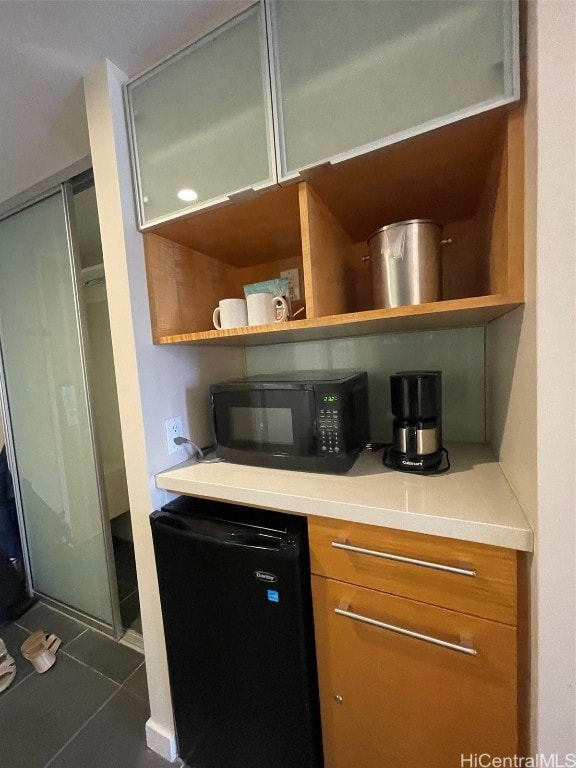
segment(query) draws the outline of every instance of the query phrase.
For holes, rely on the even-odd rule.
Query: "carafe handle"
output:
[[[411,459],[415,459],[417,456],[417,429],[416,425],[409,425],[406,429],[406,452],[407,458]]]

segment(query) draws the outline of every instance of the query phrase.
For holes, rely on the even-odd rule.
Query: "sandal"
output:
[[[0,693],[6,690],[12,683],[16,675],[16,664],[12,656],[8,654],[4,641],[0,638]]]

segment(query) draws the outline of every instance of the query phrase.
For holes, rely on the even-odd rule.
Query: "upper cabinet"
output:
[[[382,0],[343,0],[336,2],[278,0],[260,3],[127,85],[126,100],[140,226],[146,230],[166,221],[299,176],[302,170],[347,159],[519,99],[518,0]]]
[[[235,194],[276,183],[273,149],[269,75],[263,7],[256,5],[163,63],[128,83],[126,97],[134,176],[140,226],[151,226],[194,209],[221,202]]]
[[[384,0],[346,0],[342,2],[293,1],[279,0],[269,4],[269,40],[271,45],[278,172],[280,179],[289,178],[300,170],[328,161],[339,161],[515,100],[519,97],[517,3],[504,0],[489,2],[485,0]]]

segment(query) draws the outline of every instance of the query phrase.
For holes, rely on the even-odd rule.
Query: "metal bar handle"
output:
[[[382,629],[394,632],[408,637],[426,642],[468,655],[473,656],[477,656],[477,650],[473,648],[450,642],[409,630],[404,628],[389,624],[352,612],[347,609],[351,606],[347,604],[341,604],[340,607],[334,609],[335,613],[344,617]]]
[[[342,541],[336,540],[331,543],[334,548],[372,556],[395,561],[419,566],[470,577],[476,577],[476,570],[446,565],[393,554],[359,547],[349,544],[346,540]]]

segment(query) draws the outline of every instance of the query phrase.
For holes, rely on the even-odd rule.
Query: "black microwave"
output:
[[[256,375],[215,384],[210,387],[217,456],[236,463],[314,472],[341,473],[351,468],[359,454],[369,440],[368,391],[367,373],[363,371],[319,370]]]

